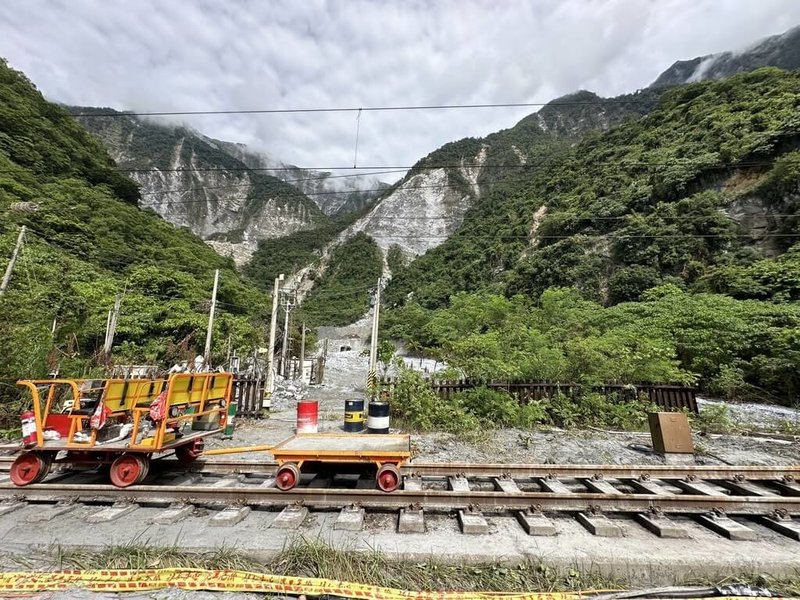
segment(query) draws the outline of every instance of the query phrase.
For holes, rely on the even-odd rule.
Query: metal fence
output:
[[[450,381],[429,380],[432,389],[441,399],[450,399],[454,394],[479,387],[505,391],[516,398],[522,405],[560,395],[574,397],[586,390],[586,386],[573,383],[560,383],[537,381],[487,381],[471,379]],[[697,414],[696,389],[690,386],[668,384],[638,383],[636,384],[608,384],[588,387],[591,391],[602,394],[612,401],[631,401],[646,395],[652,403],[667,411],[688,410]],[[382,378],[379,385],[384,389],[389,390],[395,385],[395,378]]]

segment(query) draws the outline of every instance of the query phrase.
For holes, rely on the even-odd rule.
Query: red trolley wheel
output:
[[[178,461],[183,464],[191,463],[198,459],[202,454],[204,450],[204,438],[197,438],[186,445],[180,446],[175,449],[175,454]]]
[[[43,462],[43,467],[39,474],[35,480],[35,482],[40,482],[49,474],[55,455],[54,453],[41,453],[41,457]]]
[[[17,457],[12,464],[10,468],[10,478],[13,483],[18,486],[24,486],[39,481],[45,477],[49,471],[50,463],[41,453],[35,452],[26,452]]]
[[[281,490],[286,491],[292,489],[296,485],[300,478],[300,471],[296,464],[292,463],[286,463],[279,468],[276,475],[276,486]]]
[[[139,456],[132,454],[125,454],[115,459],[110,468],[110,478],[112,483],[116,486],[122,488],[130,486],[140,481],[147,475],[147,463]]]
[[[151,462],[149,455],[137,454],[136,457],[142,465],[142,471],[137,479],[136,483],[141,483],[145,480],[149,473]]]
[[[398,469],[394,464],[386,463],[381,466],[378,471],[376,476],[376,480],[378,488],[385,492],[391,492],[397,489],[400,483],[400,473]]]

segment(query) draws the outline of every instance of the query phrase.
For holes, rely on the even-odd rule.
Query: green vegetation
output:
[[[283,550],[267,561],[261,562],[248,557],[234,548],[222,547],[203,552],[190,552],[178,546],[156,546],[145,542],[107,547],[98,552],[59,547],[37,553],[35,557],[8,556],[23,569],[51,570],[58,569],[151,569],[155,568],[230,569],[292,577],[307,577],[359,583],[404,590],[439,591],[557,592],[563,591],[623,589],[631,585],[623,581],[609,579],[584,566],[555,567],[543,561],[533,559],[516,564],[493,562],[461,562],[441,560],[429,556],[425,561],[392,558],[376,550],[367,551],[330,546],[322,540],[297,536],[291,540]],[[672,584],[711,586],[739,583],[766,587],[774,593],[789,597],[799,595],[800,585],[796,578],[779,579],[743,573],[738,576],[729,575],[721,581],[675,579]]]
[[[407,367],[401,361],[396,364],[399,371],[390,395],[393,417],[405,427],[418,431],[442,431],[461,434],[467,434],[502,427],[515,427],[530,429],[538,425],[555,426],[567,429],[591,426],[630,430],[642,430],[647,428],[647,411],[653,408],[647,400],[633,401],[621,401],[595,393],[585,393],[570,397],[558,395],[551,398],[522,405],[511,395],[505,391],[481,387],[458,393],[447,399],[442,399],[431,390],[430,384],[422,374]]]
[[[456,294],[448,307],[431,311],[414,302],[388,314],[384,322],[386,336],[407,340],[425,353],[442,359],[466,377],[485,379],[534,379],[595,384],[614,381],[625,383],[648,381],[691,383],[697,379],[702,387],[716,391],[731,390],[736,397],[767,398],[791,404],[800,392],[800,380],[796,367],[800,358],[800,306],[734,299],[723,295],[686,293],[672,284],[646,291],[641,301],[605,307],[582,298],[576,289],[547,289],[536,302],[520,295],[510,299],[493,293]]]
[[[136,207],[138,187],[118,172],[98,141],[85,132],[63,109],[46,101],[24,76],[0,62],[0,264],[4,268],[22,224],[30,232],[7,294],[0,301],[0,379],[9,381],[21,377],[40,377],[57,368],[64,377],[93,373],[103,343],[107,314],[117,294],[124,295],[114,350],[115,362],[160,363],[192,357],[203,348],[214,268],[221,271],[213,352],[217,365],[228,346],[249,350],[257,340],[268,298],[240,278],[230,259],[222,258],[188,230],[173,227],[154,214]],[[12,205],[21,201],[35,203],[36,211],[16,210]],[[3,382],[0,396],[14,388]]]
[[[274,279],[284,273],[287,277],[317,260],[324,246],[334,239],[341,229],[338,224],[332,223],[312,230],[298,231],[286,236],[275,238],[260,240],[256,251],[243,270],[244,274],[252,280],[254,284],[263,289],[271,292]]]
[[[382,258],[380,249],[370,237],[363,233],[359,233],[335,248],[332,252],[326,269],[302,304],[300,310],[301,316],[309,326],[325,325],[336,326],[347,325],[361,318],[368,309],[370,298],[369,290],[375,287],[382,272]]]
[[[760,254],[788,248],[799,233],[797,211],[798,154],[791,144],[800,120],[797,103],[800,73],[766,68],[718,82],[698,83],[665,91],[657,108],[642,118],[626,122],[604,133],[591,133],[568,152],[563,146],[543,145],[541,159],[501,179],[475,202],[459,230],[443,245],[426,253],[394,278],[386,293],[388,305],[403,304],[411,291],[415,301],[428,308],[444,307],[455,292],[493,288],[511,295],[521,293],[535,297],[551,286],[575,286],[588,298],[607,304],[637,299],[643,291],[661,283],[674,283],[691,288],[723,267],[748,264]],[[744,228],[724,213],[734,202],[754,199],[777,216],[758,232]]]
[[[766,68],[718,82],[705,82],[663,91],[657,106],[655,92],[648,92],[637,121],[617,114],[619,125],[604,133],[589,133],[573,149],[544,144],[536,168],[516,170],[494,182],[469,210],[461,228],[445,243],[397,271],[384,296],[389,307],[385,332],[445,361],[469,377],[602,381],[697,381],[703,389],[731,397],[795,402],[800,389],[796,366],[800,360],[800,313],[796,302],[800,297],[800,201],[800,152],[796,151],[800,73]],[[585,106],[564,117],[556,112],[542,117],[562,138],[570,135]],[[730,215],[767,214],[753,221]],[[529,117],[518,124],[533,128],[538,118]],[[621,112],[635,117],[633,106]]]

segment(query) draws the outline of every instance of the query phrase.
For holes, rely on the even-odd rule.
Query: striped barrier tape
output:
[[[192,590],[243,592],[259,592],[275,594],[318,596],[326,595],[368,600],[569,600],[576,600],[598,592],[534,593],[473,592],[419,592],[325,579],[280,576],[235,570],[215,570],[169,568],[141,570],[72,570],[53,572],[0,572],[0,594],[7,592],[34,592],[66,590],[72,588],[81,588],[93,591],[117,592],[148,591],[169,587]]]

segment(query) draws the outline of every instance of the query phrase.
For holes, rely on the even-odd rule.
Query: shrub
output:
[[[406,366],[399,359],[396,363],[398,370],[398,375],[390,398],[391,406],[394,416],[415,429],[424,430],[440,430],[453,432],[474,430],[478,425],[478,420],[454,399],[447,401],[441,399],[434,393],[422,374]]]
[[[480,387],[459,393],[454,396],[455,401],[488,425],[505,426],[511,426],[518,425],[520,420],[520,406],[517,400],[505,391],[491,389],[484,387]]]

